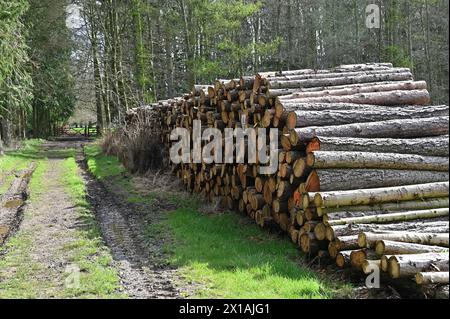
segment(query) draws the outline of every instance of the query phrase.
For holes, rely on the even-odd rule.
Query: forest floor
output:
[[[372,291],[365,288],[355,288],[346,283],[344,273],[308,265],[295,246],[280,233],[260,229],[247,218],[238,214],[224,212],[213,206],[201,204],[201,200],[183,191],[180,184],[172,175],[162,172],[152,172],[143,177],[129,175],[115,157],[104,156],[96,144],[74,141],[45,142],[31,140],[19,151],[10,152],[0,160],[0,195],[7,188],[12,172],[25,167],[32,160],[39,164],[30,184],[30,197],[20,228],[0,251],[0,298],[246,298],[250,299],[259,298],[399,298],[390,288]],[[363,286],[358,278],[356,287]]]

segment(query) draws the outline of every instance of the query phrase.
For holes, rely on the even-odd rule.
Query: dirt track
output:
[[[175,298],[179,297],[179,292],[174,287],[173,282],[176,272],[168,267],[160,267],[158,258],[154,257],[160,255],[160,247],[154,246],[144,246],[142,236],[142,223],[139,219],[140,214],[134,211],[131,205],[124,205],[111,195],[104,185],[93,178],[86,170],[86,165],[83,159],[79,158],[78,162],[83,169],[85,179],[89,196],[89,200],[95,210],[97,219],[100,225],[104,239],[107,245],[111,250],[114,258],[120,271],[121,280],[126,293],[130,298],[147,299]]]
[[[15,258],[14,255],[27,256],[25,262],[34,266],[29,275],[32,280],[43,284],[41,290],[32,297],[43,298],[53,298],[64,289],[64,280],[67,267],[70,263],[69,256],[63,252],[66,246],[76,241],[76,231],[82,227],[75,204],[65,189],[63,182],[63,164],[67,155],[58,155],[75,148],[77,162],[80,169],[79,173],[86,185],[89,199],[105,243],[110,250],[114,261],[113,265],[119,272],[121,287],[117,293],[124,294],[131,299],[180,298],[180,293],[175,287],[176,270],[164,265],[161,261],[162,243],[157,241],[150,245],[144,245],[142,214],[131,205],[124,204],[118,197],[110,193],[104,185],[95,179],[88,173],[82,147],[87,142],[74,139],[48,142],[42,145],[42,152],[53,155],[46,162],[47,167],[43,177],[46,184],[46,190],[25,207],[25,217],[16,234],[17,238],[25,239],[31,243],[29,251],[22,251],[20,247],[12,251],[5,251],[3,258]],[[0,270],[0,282],[8,283],[15,280],[17,270],[11,266]],[[152,212],[156,219],[160,212]]]

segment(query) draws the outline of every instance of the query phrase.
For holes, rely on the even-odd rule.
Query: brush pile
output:
[[[157,103],[151,106],[132,110],[128,116],[128,126],[140,118],[145,118],[154,135],[166,146],[166,157],[174,142],[169,139],[174,128],[185,128],[192,132],[195,119],[201,121],[203,131],[209,128],[277,128],[280,133],[279,167],[277,173],[272,175],[260,175],[260,164],[230,164],[184,163],[172,165],[174,173],[183,181],[189,191],[200,194],[210,201],[219,200],[221,204],[230,210],[237,210],[251,217],[262,227],[278,225],[308,256],[335,260],[338,267],[352,267],[358,271],[369,273],[377,266],[393,278],[414,278],[418,285],[443,284],[448,286],[449,256],[449,106],[431,106],[426,83],[415,81],[409,69],[395,68],[390,64],[342,65],[330,70],[302,70],[262,73],[252,77],[230,80],[219,80],[213,85],[197,85],[185,96]]]

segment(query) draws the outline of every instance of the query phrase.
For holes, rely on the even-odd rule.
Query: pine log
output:
[[[334,243],[335,243],[336,248],[340,251],[345,250],[351,250],[360,248],[358,245],[358,236],[344,236],[346,237],[341,237],[336,239]]]
[[[387,271],[388,273],[389,265],[389,259],[393,256],[391,255],[384,255],[383,257],[382,255],[380,262],[381,260],[381,270],[386,273]]]
[[[401,231],[405,232],[428,233],[433,233],[440,234],[449,233],[449,222],[445,221],[431,222],[427,220],[423,221],[418,221],[406,222],[391,224],[361,224],[357,225],[353,224],[340,226],[326,226],[326,238],[329,242],[335,240],[335,238],[344,236],[357,235],[367,232],[386,233]]]
[[[304,88],[322,86],[331,86],[351,84],[364,83],[369,83],[385,81],[406,81],[413,80],[412,74],[408,72],[403,73],[398,73],[375,75],[364,75],[349,77],[336,78],[314,79],[299,80],[285,81],[270,81],[270,88],[276,89],[293,88]]]
[[[325,249],[327,245],[326,242],[320,241],[315,237],[314,233],[305,233],[300,236],[299,243],[300,241],[300,246],[303,252],[308,254],[315,255],[320,251]]]
[[[310,93],[315,94],[317,91],[320,95],[328,91],[337,91],[337,93],[350,90],[358,90],[363,89],[367,91],[373,87],[394,88],[398,90],[419,89],[425,89],[428,87],[423,87],[423,82],[407,81],[384,81],[382,82],[365,83],[357,84],[342,85],[336,86],[331,86],[304,88],[276,89],[270,89],[268,93],[270,97],[280,97],[280,100],[287,101],[292,100],[298,98],[302,98],[301,94],[306,93]]]
[[[290,135],[290,141],[292,145],[304,144],[319,136],[340,137],[369,138],[415,138],[437,136],[449,134],[449,116],[442,117],[419,119],[391,120],[379,122],[361,123],[322,127],[313,127],[294,129]]]
[[[358,244],[358,236],[346,236],[344,237],[336,238],[334,241],[329,243],[328,250],[329,252],[331,257],[336,258],[336,257],[340,251],[351,250],[359,249],[360,248]]]
[[[303,74],[288,75],[284,74],[279,74],[275,76],[268,78],[269,83],[273,82],[290,81],[304,80],[315,79],[329,79],[347,77],[345,78],[351,77],[371,75],[380,75],[398,73],[407,73],[411,71],[410,69],[406,68],[392,68],[390,69],[380,69],[367,71],[363,71],[359,70],[355,71],[352,70],[344,72],[318,72]]]
[[[388,63],[371,63],[367,64],[362,64],[344,65],[330,69],[317,70],[313,69],[305,69],[284,71],[270,72],[261,72],[256,75],[256,79],[258,79],[262,82],[262,80],[269,80],[276,77],[283,76],[289,76],[313,74],[320,74],[341,73],[345,72],[378,71],[382,71],[386,72],[392,69],[396,70],[400,68],[394,68],[392,64]]]
[[[340,191],[360,189],[364,189],[422,184],[436,182],[443,182],[449,180],[449,172],[406,170],[376,169],[321,169],[319,170],[314,170],[311,174],[308,181],[311,185],[320,185],[316,188],[323,192],[334,191]]]
[[[391,112],[405,115],[404,114],[407,112],[420,114],[424,106],[411,105],[403,106],[394,106],[348,103],[307,103],[302,100],[283,100],[282,101],[282,96],[275,101],[275,111],[273,115],[276,117],[287,121],[290,127],[297,123],[297,121],[302,124],[302,112],[310,112],[310,118],[319,112],[328,112],[332,113],[332,111],[338,112],[338,114],[344,114],[345,111],[350,112],[361,113],[366,111],[372,114],[376,114],[371,112],[381,112],[386,113]],[[436,106],[436,112],[438,113],[449,106],[444,105]],[[431,106],[425,108],[429,114],[435,107]]]
[[[379,139],[361,138],[344,138],[346,139],[335,137],[321,137],[311,143],[314,146],[309,150],[314,151],[323,151],[328,152],[332,151],[339,152],[360,152],[383,153],[388,149],[390,153],[403,154],[412,154],[426,156],[445,157],[449,157],[449,136],[447,135],[428,138],[408,139],[401,139],[383,138]]]
[[[326,239],[326,234],[327,226],[323,223],[318,223],[314,230],[315,235],[318,240],[322,241]]]
[[[402,278],[413,277],[417,274],[421,272],[426,272],[431,270],[435,270],[439,272],[449,271],[449,256],[448,252],[446,253],[430,253],[426,254],[406,255],[392,256],[389,260],[388,272],[391,277],[395,279]]]
[[[337,151],[327,152],[319,151],[308,155],[308,166],[317,169],[340,169],[344,168],[359,169],[381,169],[412,170],[435,171],[449,172],[449,161],[448,157],[435,157],[405,154],[385,153],[355,152],[341,152]]]
[[[315,206],[321,208],[360,205],[371,205],[381,203],[404,201],[410,201],[431,198],[448,198],[449,190],[449,182],[444,182],[440,183],[435,183],[407,186],[373,189],[369,189],[353,191],[343,191],[312,194],[308,197],[313,197],[314,199]]]
[[[420,210],[449,207],[449,197],[445,197],[441,198],[433,198],[414,201],[397,202],[389,203],[381,203],[370,206],[351,206],[327,208],[315,208],[319,217],[326,216],[328,220],[332,220],[344,218],[365,216],[370,215],[374,215],[399,211]]]
[[[434,252],[435,253],[439,253],[449,251],[440,247],[425,245],[392,241],[382,240],[376,242],[375,246],[375,250],[377,254],[381,256],[387,254],[395,255],[412,254],[430,253]]]
[[[350,267],[351,263],[351,255],[352,251],[340,251],[336,257],[336,265],[340,268],[345,268]]]
[[[386,223],[390,223],[404,221],[408,221],[422,219],[429,219],[449,216],[449,208],[444,208],[442,209],[427,210],[417,211],[413,211],[396,213],[390,214],[369,216],[363,217],[350,218],[332,221],[325,222],[326,224],[331,226],[336,225],[357,224]]]
[[[336,96],[328,96],[297,99],[306,103],[342,103],[365,104],[369,104],[385,106],[414,105],[428,105],[431,100],[430,93],[426,90],[413,90],[409,91],[397,91],[381,92],[361,93],[352,95]]]
[[[424,81],[408,81],[406,82],[401,82],[377,83],[373,85],[357,85],[340,88],[331,87],[327,89],[318,91],[301,92],[297,92],[287,96],[283,96],[281,100],[297,99],[314,98],[334,96],[342,96],[353,95],[361,93],[384,92],[394,91],[401,90],[399,91],[416,90],[427,90],[427,83]]]
[[[417,284],[420,285],[424,285],[445,284],[449,284],[449,272],[421,272],[416,275],[415,279]]]
[[[301,128],[315,126],[317,127],[341,125],[356,123],[375,122],[397,119],[409,119],[426,118],[446,116],[449,114],[449,110],[448,106],[412,107],[399,107],[381,108],[374,106],[370,109],[357,110],[350,112],[347,110],[337,110],[307,111],[298,111],[289,113],[287,119],[287,127],[290,129]]]
[[[362,272],[363,270],[364,274],[369,275],[373,272],[374,269],[381,269],[381,260],[366,260],[362,265]]]
[[[374,252],[364,249],[360,249],[362,250],[356,250],[352,251],[350,256],[350,260],[352,267],[358,270],[362,270],[363,266],[368,259],[376,258],[373,253]]]
[[[436,234],[432,233],[399,232],[377,233],[369,233],[365,232],[360,234],[358,238],[358,243],[361,248],[371,248],[377,243],[375,242],[384,240],[418,244],[424,245],[428,245],[444,247],[449,247],[449,237],[448,233],[440,233]]]

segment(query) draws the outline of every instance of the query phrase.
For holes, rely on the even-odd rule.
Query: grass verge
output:
[[[196,287],[194,292],[190,291],[189,297],[200,298],[226,298],[262,299],[313,298],[320,299],[336,297],[337,289],[341,291],[349,288],[322,278],[304,264],[297,248],[289,241],[260,229],[248,219],[235,213],[215,214],[201,214],[194,199],[182,200],[186,194],[168,194],[165,200],[178,205],[179,209],[166,215],[161,223],[147,225],[145,235],[150,240],[167,239],[165,249],[170,263],[178,267],[182,276],[181,287]],[[86,151],[91,171],[97,178],[102,179],[106,176],[113,178],[120,175],[124,179],[122,167],[117,159],[103,156],[98,147],[93,146]],[[135,193],[132,197],[135,202],[143,203],[146,199]],[[100,167],[99,163],[106,163],[105,167]],[[160,199],[165,194],[159,194]]]

